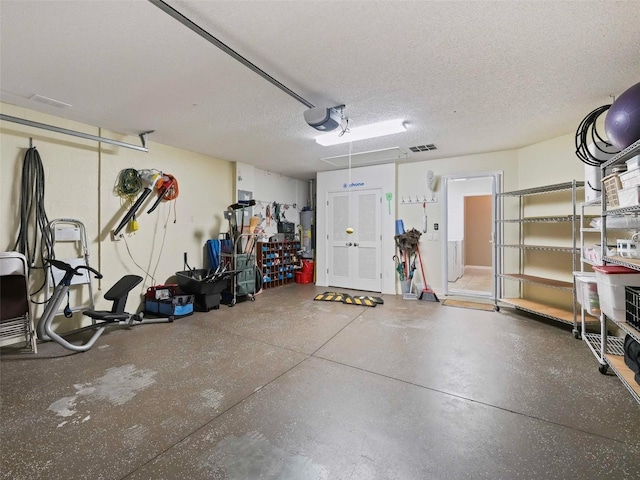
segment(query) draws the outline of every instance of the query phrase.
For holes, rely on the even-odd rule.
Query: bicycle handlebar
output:
[[[75,268],[65,262],[59,260],[53,259],[46,259],[46,261],[56,268],[65,272],[68,276],[75,275],[79,276],[83,274],[78,270],[85,269],[94,273],[95,274],[95,278],[99,279],[103,278],[102,274],[96,270],[91,267],[84,265],[80,265]]]

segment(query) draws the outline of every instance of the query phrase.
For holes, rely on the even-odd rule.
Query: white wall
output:
[[[426,211],[429,221],[428,232],[434,232],[434,223],[441,225],[444,220],[442,210],[442,200],[440,196],[442,192],[441,179],[442,175],[466,174],[484,172],[503,172],[503,190],[514,190],[518,188],[518,160],[517,151],[509,151],[497,152],[402,164],[398,164],[398,198],[426,194],[426,185],[427,171],[432,170],[437,178],[436,191],[437,203],[426,203]],[[420,249],[428,284],[437,291],[442,291],[442,265],[447,263],[442,261],[444,237],[438,236],[438,241],[427,241],[426,235],[422,235],[420,242]],[[398,206],[398,218],[403,219],[406,231],[411,228],[421,229],[423,218],[423,209],[422,204],[400,204]]]
[[[97,308],[107,308],[111,305],[102,298],[105,291],[123,275],[131,273],[145,277],[144,282],[131,293],[126,308],[132,312],[141,310],[141,296],[149,286],[175,280],[175,272],[183,270],[183,253],[187,253],[190,266],[196,268],[205,266],[204,243],[229,229],[222,213],[235,199],[234,180],[235,170],[234,163],[156,143],[151,135],[148,143],[149,153],[137,151],[7,122],[0,122],[0,250],[13,250],[19,226],[19,209],[20,181],[24,155],[31,137],[41,156],[46,179],[45,206],[49,220],[60,218],[73,218],[82,222],[87,229],[91,266],[102,272],[104,279],[94,284],[94,296]],[[146,213],[157,197],[155,192],[146,200],[138,214],[139,232],[125,234],[126,241],[112,242],[109,232],[120,222],[128,208],[113,191],[118,173],[125,168],[154,168],[175,175],[179,183],[180,194],[176,202],[162,202],[154,213]],[[0,104],[1,113],[12,116],[139,145],[139,137],[128,137],[94,127],[6,104]],[[70,330],[86,324],[82,316],[77,313],[72,320],[65,320],[59,331]],[[30,278],[32,291],[42,283],[42,271],[33,269]],[[42,312],[42,306],[32,306],[32,314],[37,321]],[[41,302],[45,297],[43,293],[33,298]],[[298,201],[293,196],[289,201]]]
[[[291,178],[260,169],[244,163],[236,162],[236,181],[237,189],[253,192],[253,198],[257,203],[253,210],[253,215],[266,217],[266,206],[274,202],[281,204],[285,220],[299,225],[299,212],[309,205],[309,183],[305,181]],[[277,232],[277,224],[274,220],[269,227],[265,219],[261,224],[268,236]],[[244,220],[248,226],[248,218]]]
[[[383,202],[382,215],[382,293],[396,294],[395,277],[395,266],[392,259],[395,248],[395,225],[396,211],[395,202],[391,202],[391,213],[386,200],[386,193],[392,193],[395,199],[396,183],[396,166],[391,164],[366,167],[353,168],[351,172],[351,184],[363,185],[351,188],[353,191],[361,189],[381,189]],[[339,171],[319,172],[317,178],[317,236],[318,242],[316,250],[316,284],[320,286],[328,286],[327,275],[327,227],[327,204],[329,192],[345,192],[349,179],[349,170],[337,170]]]
[[[575,134],[568,134],[516,150],[518,165],[518,189],[532,188],[545,185],[565,182],[573,180],[584,180],[584,165],[575,154]]]

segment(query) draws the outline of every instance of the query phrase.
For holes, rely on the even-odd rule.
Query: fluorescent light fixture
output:
[[[326,146],[341,144],[366,139],[379,137],[407,131],[403,120],[397,119],[363,126],[350,128],[348,133],[339,136],[341,129],[337,129],[333,132],[316,137],[316,142],[321,145]]]

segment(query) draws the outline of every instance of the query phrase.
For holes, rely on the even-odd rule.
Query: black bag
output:
[[[624,341],[624,359],[625,363],[635,374],[634,380],[635,378],[636,383],[640,384],[640,344],[629,335],[627,334]]]

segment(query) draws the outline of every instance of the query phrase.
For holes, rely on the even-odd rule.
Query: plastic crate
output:
[[[625,287],[625,298],[626,320],[629,324],[638,329],[640,329],[640,288],[636,287]]]
[[[619,203],[618,194],[618,190],[622,189],[622,185],[618,173],[614,173],[607,176],[602,179],[603,187],[605,191],[607,206],[613,208],[618,207]]]

